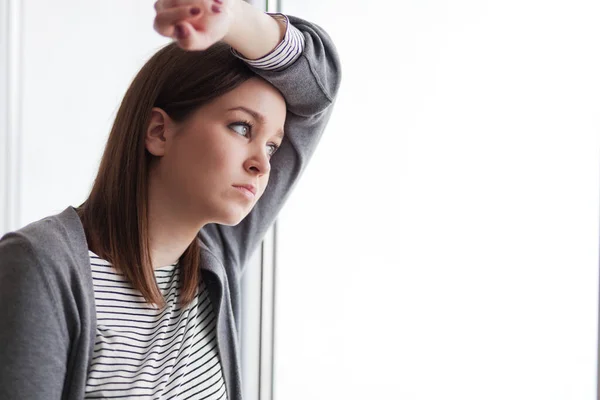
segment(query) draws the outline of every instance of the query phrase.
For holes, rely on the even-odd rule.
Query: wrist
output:
[[[243,7],[244,0],[231,0],[230,5],[229,12],[231,16],[231,20],[229,28],[226,34],[221,40],[231,46],[236,42],[236,37],[239,37],[240,24],[239,21],[242,20],[241,15],[243,11],[241,8]]]
[[[258,59],[270,53],[282,41],[286,28],[285,23],[280,22],[251,5],[242,0],[232,0],[230,12],[232,13],[232,17],[231,24],[227,33],[222,40],[248,59]]]

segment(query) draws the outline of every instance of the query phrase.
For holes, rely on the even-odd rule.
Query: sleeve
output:
[[[225,253],[223,257],[234,264],[239,279],[247,262],[259,245],[281,209],[312,156],[330,117],[334,101],[340,84],[341,68],[336,49],[329,35],[319,26],[296,17],[288,16],[289,21],[284,39],[271,53],[258,60],[245,60],[253,71],[276,87],[286,100],[287,110],[284,139],[280,148],[271,158],[271,173],[266,191],[247,217],[236,226],[226,226],[214,224],[205,226],[200,233],[201,239],[211,241],[214,247],[221,247]],[[294,54],[294,49],[299,50],[298,54]]]
[[[234,55],[244,61],[251,67],[265,71],[281,70],[294,63],[301,55],[304,49],[305,41],[303,34],[297,28],[290,24],[288,17],[283,14],[277,13],[271,13],[269,16],[286,25],[286,31],[282,40],[273,51],[259,59],[255,60],[248,59],[232,48],[231,50]]]
[[[69,346],[70,341],[64,315],[58,311],[60,302],[52,280],[44,276],[32,247],[26,239],[14,232],[3,237],[0,242],[0,400],[11,399],[34,399],[46,400],[61,399],[66,374]]]

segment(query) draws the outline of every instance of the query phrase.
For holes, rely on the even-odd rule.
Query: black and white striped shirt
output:
[[[145,302],[140,292],[135,288],[107,262],[90,251],[90,256],[97,318],[96,341],[86,386],[86,399],[126,398],[155,399],[223,400],[227,398],[216,340],[216,322],[214,312],[203,281],[200,285],[194,301],[184,309],[179,308],[178,301],[180,293],[179,270],[176,264],[155,269],[156,280],[168,305],[163,310],[159,310]]]

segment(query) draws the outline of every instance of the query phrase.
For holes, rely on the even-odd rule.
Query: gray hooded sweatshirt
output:
[[[74,208],[69,206],[61,213],[33,223],[15,232],[6,233],[0,240],[0,399],[45,400],[62,399],[75,400],[84,399],[88,370],[94,348],[96,329],[96,310],[88,247],[82,224]],[[271,175],[265,192],[249,215],[237,226],[207,225],[199,233],[201,248],[200,269],[217,316],[217,339],[228,396],[232,400],[242,400],[240,361],[240,282],[244,267],[270,227],[312,155],[330,116],[340,81],[341,71],[338,57],[330,37],[318,26],[290,15],[289,20],[305,37],[305,50],[295,62],[281,71],[253,70],[281,91],[287,103],[286,134],[280,148],[271,159]]]

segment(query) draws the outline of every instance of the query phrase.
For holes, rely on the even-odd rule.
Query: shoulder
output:
[[[81,273],[86,269],[81,267],[88,264],[87,245],[82,225],[76,212],[73,208],[69,207],[59,214],[53,215],[32,223],[16,231],[5,234],[0,240],[0,279],[4,279],[8,275],[14,278],[27,276],[29,280],[36,275],[46,281],[70,281],[74,278],[86,278]]]
[[[57,215],[42,219],[16,231],[8,233],[0,239],[0,319],[0,364],[4,371],[0,375],[0,398],[59,398],[64,391],[64,378],[83,371],[78,366],[85,365],[93,351],[95,315],[91,271],[80,261],[88,254],[79,247],[85,247],[85,236],[75,211],[72,207]],[[88,269],[89,279],[84,274]]]

